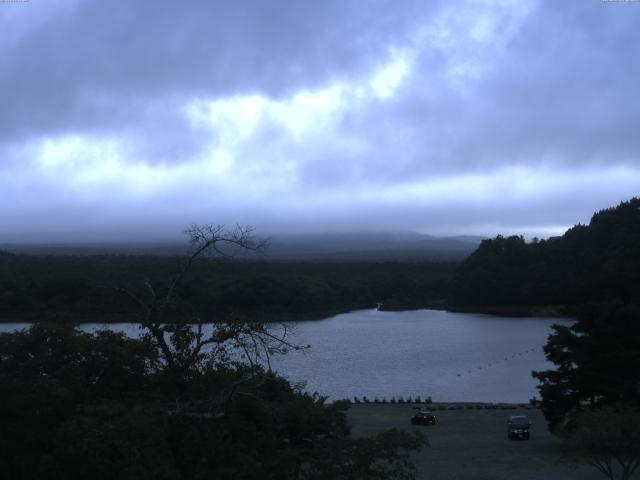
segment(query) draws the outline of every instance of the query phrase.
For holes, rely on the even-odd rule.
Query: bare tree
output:
[[[141,313],[141,328],[146,331],[145,336],[158,348],[164,368],[171,372],[183,375],[196,366],[206,356],[228,359],[231,354],[240,352],[252,367],[263,359],[270,370],[270,357],[275,354],[304,348],[289,341],[287,327],[281,324],[277,330],[259,322],[247,322],[238,317],[233,317],[205,322],[200,316],[181,310],[181,300],[177,292],[178,287],[197,260],[209,256],[231,259],[240,253],[263,253],[268,246],[268,241],[258,241],[253,237],[253,228],[236,226],[234,230],[227,230],[221,225],[193,225],[184,232],[189,236],[191,250],[182,266],[169,282],[168,286],[159,291],[148,278],[144,283],[144,292],[136,293],[127,288],[119,288],[139,305]],[[184,315],[176,322],[176,315]]]

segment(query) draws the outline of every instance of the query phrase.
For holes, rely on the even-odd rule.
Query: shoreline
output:
[[[42,316],[35,313],[23,314],[0,314],[0,323],[30,323],[45,322],[49,323],[92,324],[96,323],[105,324],[132,323],[141,323],[138,313],[106,314],[83,314],[75,313],[48,315]],[[212,320],[203,320],[202,323],[213,323],[220,321],[235,319],[251,322],[264,323],[272,323],[321,320],[345,313],[349,313],[363,308],[356,307],[348,309],[331,309],[304,313],[290,312],[270,312],[266,313],[246,312],[233,313],[209,312],[200,317],[209,318]],[[195,323],[169,320],[165,323]],[[376,306],[369,306],[363,309],[374,309]]]
[[[412,407],[412,409],[423,409],[434,411],[476,410],[540,410],[540,406],[525,402],[474,402],[470,401],[456,402],[451,402],[443,401],[427,403],[423,402],[376,402],[372,401],[362,402],[354,402],[350,400],[335,400],[334,402],[346,402],[350,408],[354,407],[358,408],[371,406],[376,407]]]
[[[266,323],[317,321],[360,310],[377,310],[383,312],[397,312],[423,310],[434,310],[455,313],[490,315],[500,317],[525,318],[537,317],[548,318],[570,318],[575,316],[575,307],[559,306],[499,307],[501,306],[481,307],[453,306],[440,301],[436,301],[418,305],[386,304],[381,302],[376,304],[358,305],[305,312],[204,312],[200,318],[212,318],[201,322],[206,324],[235,319],[249,322]],[[137,312],[109,314],[105,313],[83,314],[75,312],[48,314],[43,315],[34,312],[24,313],[0,313],[0,323],[34,323],[41,322],[54,323],[89,324],[98,323],[103,324],[140,323]],[[172,323],[183,323],[178,320]]]
[[[447,305],[446,310],[453,313],[485,314],[489,315],[505,317],[542,317],[551,318],[556,317],[563,318],[567,318],[575,316],[576,306],[554,305],[540,305],[518,306],[467,306]]]

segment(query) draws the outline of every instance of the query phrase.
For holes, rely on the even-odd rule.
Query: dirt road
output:
[[[430,445],[414,456],[418,479],[431,480],[575,480],[601,480],[603,476],[591,467],[571,465],[563,459],[558,440],[548,432],[541,412],[536,409],[496,410],[488,409],[434,410],[438,423],[434,426],[410,426],[410,418],[416,412],[411,405],[396,404],[392,405],[361,404],[350,406],[349,415],[353,435],[370,435],[388,428],[418,429],[428,435]],[[512,441],[507,439],[506,430],[507,415],[526,414],[533,421],[530,441]]]

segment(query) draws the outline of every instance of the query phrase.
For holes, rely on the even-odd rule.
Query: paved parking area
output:
[[[400,404],[360,404],[351,406],[348,416],[355,436],[374,434],[388,428],[417,429],[427,434],[431,445],[415,455],[418,479],[441,480],[500,480],[504,479],[541,480],[599,480],[604,477],[592,467],[572,465],[564,459],[560,447],[560,442],[548,432],[542,413],[536,409],[497,410],[487,409],[470,409],[435,411],[438,423],[434,426],[412,426],[409,419],[415,412],[412,405]],[[506,438],[506,420],[508,415],[527,414],[533,422],[530,441],[511,441]]]

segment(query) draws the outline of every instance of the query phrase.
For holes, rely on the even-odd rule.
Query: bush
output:
[[[222,365],[205,360],[185,372],[171,369],[158,360],[160,354],[149,342],[110,332],[84,333],[70,325],[36,325],[27,331],[0,334],[0,464],[3,478],[28,480],[80,478],[103,479],[139,479],[213,478],[222,480],[275,478],[293,480],[300,468],[310,474],[305,478],[410,478],[413,468],[407,453],[426,445],[425,436],[392,430],[366,438],[351,438],[346,417],[347,401],[325,404],[325,397],[300,392],[285,379],[250,365]],[[180,342],[171,346],[180,349]]]

